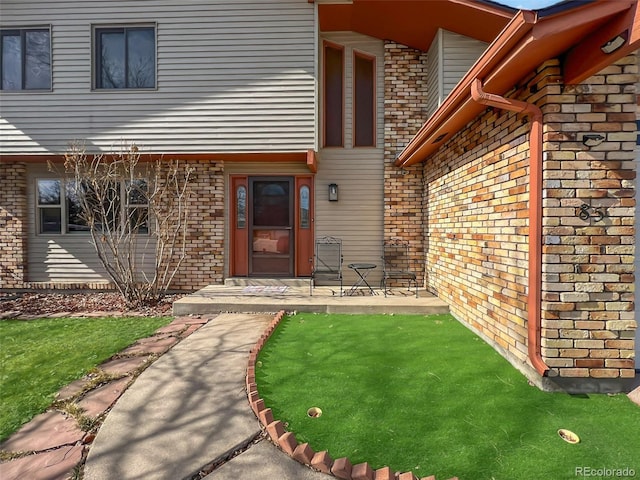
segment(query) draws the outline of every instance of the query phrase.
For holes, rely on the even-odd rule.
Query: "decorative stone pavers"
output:
[[[76,445],[72,446],[64,446],[51,451],[36,454],[14,460],[6,463],[0,464],[0,477],[4,480],[15,479],[28,480],[66,480],[75,467],[82,459],[85,448],[81,445]]]
[[[58,447],[62,445],[71,445],[76,443],[82,439],[85,433],[79,427],[74,419],[57,411],[49,411],[36,416],[31,421],[24,425],[13,435],[0,446],[3,451],[17,452],[42,451]]]
[[[293,432],[287,432],[281,420],[274,420],[272,410],[265,405],[264,400],[260,398],[255,380],[255,371],[258,354],[284,316],[285,312],[280,310],[276,315],[263,334],[250,351],[246,377],[246,387],[247,397],[251,407],[271,441],[283,451],[296,460],[318,471],[332,475],[342,480],[418,480],[412,472],[394,472],[388,465],[374,471],[367,462],[353,465],[347,457],[338,458],[334,460],[327,451],[315,452],[307,443],[299,444]],[[419,480],[437,480],[435,476],[427,476]],[[453,477],[448,480],[458,480],[458,477]]]
[[[82,414],[95,419],[110,409],[117,400],[127,388],[131,380],[128,376],[120,379],[113,381],[92,390],[85,395],[77,404],[82,410]]]
[[[88,446],[95,437],[95,432],[85,432],[80,429],[76,419],[59,411],[53,410],[37,416],[0,445],[0,451],[6,454],[14,454],[16,458],[0,464],[0,479],[5,480],[61,480],[69,478],[76,467],[83,462],[88,451]],[[91,385],[93,374],[66,386],[56,394],[57,402],[74,402],[81,410],[83,416],[95,419],[108,411],[131,383],[131,379],[174,345],[191,334],[214,317],[194,317],[177,317],[168,325],[155,332],[153,336],[138,341],[98,367],[101,371],[116,378],[85,391]],[[101,312],[99,316],[111,316]]]
[[[152,361],[150,357],[140,356],[128,357],[118,358],[105,362],[100,366],[100,370],[111,375],[125,375],[137,370],[147,363]]]

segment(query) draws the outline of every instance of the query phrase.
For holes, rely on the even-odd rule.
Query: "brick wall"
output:
[[[475,328],[490,342],[508,352],[520,362],[524,362],[527,356],[526,337],[527,267],[528,201],[528,125],[519,117],[506,111],[490,110],[457,135],[424,165],[425,185],[425,224],[429,227],[426,241],[427,285],[450,305],[452,313]]]
[[[209,284],[222,283],[223,279],[224,235],[224,185],[223,164],[219,162],[189,162],[194,169],[192,176],[193,196],[187,236],[187,256],[173,282],[173,288],[187,290],[201,288]]]
[[[26,215],[27,211],[26,202],[26,165],[22,163],[0,163],[0,288],[23,288],[26,277],[26,248],[27,234]]]
[[[424,227],[422,223],[422,205],[415,199],[421,199],[423,194],[423,175],[421,166],[414,166],[399,171],[394,165],[396,156],[419,130],[428,114],[426,106],[427,97],[426,86],[426,70],[427,58],[426,53],[396,43],[386,42],[384,56],[385,79],[384,84],[385,125],[384,136],[384,238],[398,237],[409,241],[412,261],[412,269],[419,274],[418,283],[423,284],[422,275],[424,271]]]
[[[635,324],[633,313],[634,158],[636,99],[635,95],[636,67],[635,58],[629,56],[578,86],[563,86],[558,61],[547,62],[507,96],[537,103],[544,111],[544,175],[542,357],[562,377],[620,378],[633,376],[633,340]],[[490,109],[460,132],[424,165],[427,280],[427,286],[448,302],[453,313],[481,333],[513,363],[531,373],[527,366],[527,314],[528,242],[529,124],[521,115]],[[583,202],[603,212],[603,221],[581,220],[577,215]],[[595,148],[583,145],[584,134],[602,134],[604,142]]]
[[[543,353],[549,366],[556,367],[561,377],[617,378],[634,376],[634,270],[635,176],[636,105],[635,88],[637,69],[635,56],[628,56],[577,86],[556,85],[549,87],[545,98],[546,156],[544,177],[545,197],[543,227]],[[559,67],[556,63],[547,70],[549,75],[561,80]],[[577,215],[582,204],[589,207],[590,218],[582,219]],[[592,142],[600,144],[584,146],[587,136],[593,136]],[[603,214],[602,220],[592,214]]]

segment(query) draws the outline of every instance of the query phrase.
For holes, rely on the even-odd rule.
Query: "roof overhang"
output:
[[[510,20],[516,11],[493,2],[478,0],[353,0],[349,2],[326,2],[315,0],[318,4],[320,32],[353,31],[384,40],[391,40],[420,50],[427,51],[438,29],[441,28],[488,43],[492,41]]]
[[[519,11],[502,31],[400,154],[396,162],[397,166],[408,166],[425,160],[486,108],[472,100],[470,91],[471,83],[476,79],[481,79],[486,91],[502,95],[515,86],[525,77],[548,59],[561,58],[566,83],[579,83],[603,68],[640,47],[640,11],[636,0],[598,0],[575,8],[541,18],[535,12]],[[604,53],[601,47],[619,35],[625,36],[626,41],[612,53]]]

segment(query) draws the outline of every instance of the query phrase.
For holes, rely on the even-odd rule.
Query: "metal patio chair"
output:
[[[340,282],[340,286],[339,295],[342,296],[343,286],[343,282],[342,265],[343,261],[342,250],[342,239],[330,236],[316,238],[315,247],[314,263],[310,281],[310,295],[313,295],[313,289],[316,279],[321,277],[330,280]]]
[[[409,243],[399,238],[392,238],[383,242],[383,269],[382,288],[384,289],[385,298],[390,290],[390,283],[401,282],[406,281],[408,290],[411,290],[411,286],[415,284],[415,296],[418,297],[418,285],[416,273],[411,270],[409,252]]]

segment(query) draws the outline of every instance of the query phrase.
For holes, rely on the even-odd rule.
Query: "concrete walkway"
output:
[[[247,401],[244,381],[249,351],[274,316],[270,315],[224,314],[218,316],[178,344],[149,367],[122,396],[106,418],[90,450],[85,467],[85,480],[167,479],[172,480],[197,478],[198,472],[242,447],[250,447],[213,471],[205,478],[214,479],[262,478],[266,479],[325,480],[330,477],[313,471],[282,453],[266,439],[262,439],[260,426]]]

